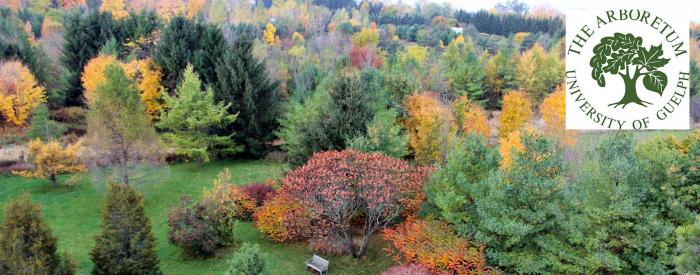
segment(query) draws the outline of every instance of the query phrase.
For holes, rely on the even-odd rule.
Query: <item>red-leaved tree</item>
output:
[[[430,172],[430,167],[413,167],[408,162],[396,159],[377,153],[363,153],[353,150],[317,152],[305,165],[290,172],[283,180],[283,192],[287,192],[294,197],[308,209],[315,212],[330,224],[327,228],[320,228],[321,232],[336,235],[354,257],[360,257],[364,255],[369,238],[373,233],[401,215],[417,211],[418,206],[423,197],[422,188]],[[357,248],[353,245],[353,234],[361,234],[361,241]]]

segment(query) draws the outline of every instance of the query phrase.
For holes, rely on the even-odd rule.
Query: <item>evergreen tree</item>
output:
[[[479,104],[485,103],[486,99],[485,91],[483,86],[484,80],[484,74],[478,57],[475,52],[474,46],[470,38],[463,41],[455,39],[448,46],[448,48],[443,57],[443,63],[446,68],[447,77],[452,87],[458,95],[466,95],[470,100]]]
[[[155,251],[155,238],[152,233],[150,223],[145,214],[144,208],[143,197],[128,185],[109,183],[107,190],[105,205],[102,215],[103,219],[100,233],[96,238],[96,243],[90,253],[91,258],[94,265],[92,274],[161,274],[159,267],[159,260]]]
[[[6,207],[4,222],[1,226],[0,243],[0,274],[75,274],[77,267],[67,255],[62,259],[57,253],[57,240],[53,235],[49,227],[44,223],[40,206],[30,202],[28,194],[19,199],[9,202]]]
[[[183,73],[182,81],[176,91],[176,96],[172,97],[164,92],[163,97],[166,106],[168,106],[168,111],[162,113],[159,121],[156,125],[160,128],[171,132],[164,134],[164,138],[175,146],[177,153],[196,159],[200,162],[209,160],[210,152],[216,147],[223,148],[221,153],[230,154],[237,153],[241,149],[233,143],[230,136],[220,136],[210,133],[212,127],[225,126],[236,120],[236,115],[230,115],[227,110],[230,105],[222,102],[215,104],[211,88],[201,92],[202,84],[197,74],[193,71],[192,66],[188,66]]]
[[[677,237],[677,249],[679,253],[674,260],[676,267],[676,271],[680,274],[696,274],[700,273],[700,216],[697,216],[694,223],[687,225],[678,227],[675,232]]]
[[[252,245],[248,243],[244,243],[238,251],[234,255],[231,261],[231,268],[227,274],[234,275],[262,275],[267,274],[265,264],[265,260],[261,252],[258,244]]]
[[[367,124],[367,134],[356,137],[346,142],[349,147],[365,152],[381,152],[389,156],[396,158],[402,158],[408,154],[408,136],[404,134],[402,125],[397,124],[397,112],[392,109],[377,112],[372,120]]]
[[[486,138],[477,134],[471,134],[467,137],[458,139],[453,149],[448,153],[446,163],[440,166],[426,186],[425,193],[429,204],[437,209],[439,215],[453,226],[459,235],[472,239],[474,232],[474,227],[477,223],[477,217],[474,203],[477,199],[478,189],[482,181],[489,177],[491,173],[498,169],[500,159],[497,149],[488,145]]]
[[[109,13],[100,13],[95,9],[84,15],[79,9],[67,15],[65,22],[63,34],[64,40],[61,60],[63,65],[67,70],[65,78],[65,85],[64,89],[65,103],[69,105],[76,106],[83,105],[82,88],[80,77],[83,69],[89,60],[96,56],[105,43],[111,39],[116,38],[117,42],[121,41],[121,31],[117,21],[113,19]]]
[[[65,131],[66,127],[62,124],[49,118],[49,114],[48,107],[44,104],[37,108],[32,116],[31,121],[31,127],[27,135],[31,139],[39,139],[45,142],[54,139],[58,139],[62,134]]]
[[[582,263],[583,257],[582,249],[569,243],[577,240],[567,219],[571,214],[567,209],[562,180],[562,155],[555,150],[553,141],[535,134],[526,133],[522,141],[525,150],[515,153],[510,167],[495,173],[483,182],[481,187],[475,188],[477,228],[473,238],[487,245],[486,252],[489,260],[507,272],[520,273],[582,273],[587,270],[588,263]]]
[[[91,151],[85,158],[92,166],[102,168],[115,168],[121,183],[129,184],[130,169],[135,166],[146,161],[159,161],[159,141],[154,128],[146,116],[145,109],[134,83],[117,63],[108,65],[105,71],[105,82],[97,87],[96,96],[90,107],[88,115],[88,130],[85,146]]]
[[[194,53],[194,58],[192,64],[195,71],[199,74],[204,85],[208,87],[218,82],[216,71],[216,63],[224,56],[226,49],[226,41],[219,27],[215,25],[207,25],[200,37],[200,47]]]
[[[258,156],[267,152],[269,143],[273,140],[274,132],[277,128],[281,102],[281,95],[278,90],[278,82],[270,80],[264,63],[256,59],[252,54],[255,29],[252,25],[240,24],[235,27],[233,42],[223,58],[216,66],[216,70],[218,81],[215,87],[215,100],[230,103],[229,113],[233,114],[238,113],[239,117],[228,129],[227,134],[234,134],[238,143],[243,144],[247,153]]]

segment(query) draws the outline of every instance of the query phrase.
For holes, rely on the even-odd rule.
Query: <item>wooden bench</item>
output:
[[[329,261],[322,258],[314,254],[312,258],[306,261],[306,266],[317,271],[322,275],[323,273],[324,272],[328,270],[329,262]]]

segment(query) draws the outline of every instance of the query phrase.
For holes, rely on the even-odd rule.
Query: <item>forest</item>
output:
[[[700,274],[700,131],[566,131],[565,15],[550,6],[507,0],[485,10],[471,11],[429,1],[413,3],[371,0],[0,0],[0,274],[318,274],[304,264],[315,255],[328,260],[328,274]],[[691,129],[700,121],[700,24],[690,23],[690,100]]]

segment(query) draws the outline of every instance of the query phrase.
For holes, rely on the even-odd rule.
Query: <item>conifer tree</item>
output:
[[[143,198],[137,191],[127,185],[110,183],[107,189],[105,204],[102,214],[103,219],[100,233],[96,238],[96,243],[90,253],[91,259],[94,264],[92,274],[161,274],[158,257],[155,251],[155,238],[152,233],[150,223],[145,214]]]
[[[32,126],[27,134],[27,136],[32,139],[39,139],[44,142],[48,141],[52,139],[58,139],[65,130],[66,127],[62,124],[49,118],[49,112],[48,108],[46,104],[42,104],[37,108],[32,116],[30,124]]]
[[[0,227],[0,270],[0,274],[75,274],[77,267],[66,254],[62,260],[57,253],[57,240],[52,234],[50,229],[44,222],[40,206],[30,202],[29,195],[25,195],[7,204],[5,213],[4,222]]]
[[[232,141],[230,136],[220,136],[210,133],[212,127],[227,125],[236,120],[236,115],[230,115],[227,110],[230,105],[220,102],[215,104],[211,89],[201,90],[202,84],[197,74],[193,71],[192,66],[188,66],[183,73],[182,81],[176,91],[176,96],[172,97],[163,92],[163,98],[169,110],[161,114],[160,121],[156,124],[158,128],[171,131],[163,135],[165,139],[174,145],[177,153],[196,159],[200,162],[209,160],[210,152],[216,147],[224,149],[222,153],[229,154],[238,152],[240,148]]]
[[[115,168],[121,183],[128,184],[131,170],[134,166],[148,161],[155,162],[159,161],[159,141],[154,129],[146,115],[144,106],[140,98],[139,93],[133,81],[129,78],[118,64],[114,63],[108,66],[105,72],[106,79],[104,83],[98,86],[95,99],[91,104],[91,108],[88,114],[88,131],[85,145],[90,152],[84,158],[95,168]]]
[[[248,243],[244,243],[241,247],[234,255],[231,264],[231,268],[228,274],[233,275],[262,275],[267,274],[266,270],[265,261],[261,252],[258,244],[252,245]]]
[[[238,142],[244,145],[247,153],[259,156],[266,153],[268,145],[274,137],[274,132],[278,126],[281,96],[278,90],[279,83],[270,79],[264,63],[253,56],[254,27],[246,24],[236,25],[234,32],[234,40],[222,60],[216,64],[216,70],[218,81],[215,87],[215,100],[230,103],[229,113],[233,114],[238,113],[238,119],[228,127],[227,134],[234,134]]]

